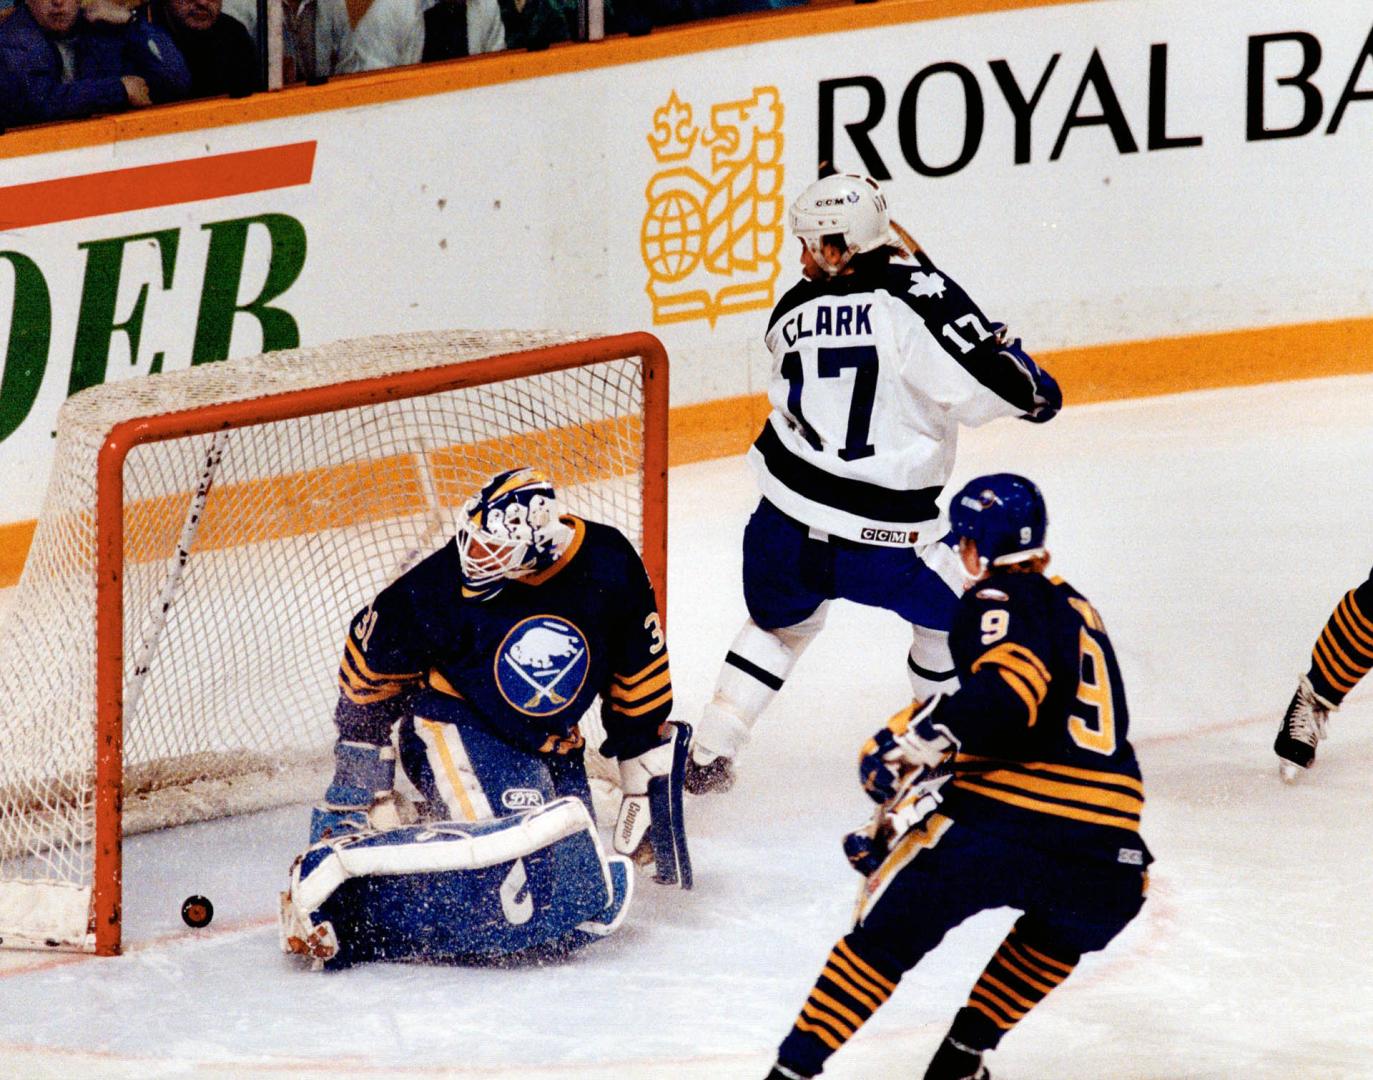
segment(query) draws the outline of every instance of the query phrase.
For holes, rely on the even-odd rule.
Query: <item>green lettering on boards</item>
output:
[[[179,230],[175,228],[82,243],[77,247],[88,252],[74,344],[68,395],[105,381],[112,338],[117,331],[128,337],[130,362],[136,364],[150,285],[142,283],[130,314],[123,322],[115,323],[115,309],[122,273],[125,247],[132,243],[147,241],[157,246],[160,256],[161,290],[170,290],[179,244]],[[149,370],[155,373],[161,370],[164,355],[160,352],[153,357]]]
[[[306,232],[301,222],[289,215],[270,213],[257,216],[209,223],[202,227],[211,234],[191,362],[194,366],[228,358],[235,315],[242,313],[255,318],[262,329],[262,352],[298,347],[301,339],[295,318],[282,308],[269,306],[295,283],[304,266],[307,248]],[[242,304],[238,300],[249,233],[254,224],[267,228],[270,246],[267,276],[257,297]]]
[[[0,252],[0,259],[9,262],[15,274],[10,329],[3,359],[3,377],[0,381],[0,443],[9,437],[27,417],[35,401],[46,369],[52,331],[52,312],[50,292],[42,271],[32,259],[17,252]]]

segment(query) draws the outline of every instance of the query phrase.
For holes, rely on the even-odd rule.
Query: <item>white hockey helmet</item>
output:
[[[805,189],[790,209],[790,228],[800,238],[823,271],[830,275],[838,274],[854,255],[897,243],[892,231],[885,196],[875,181],[863,175],[837,173],[818,180]],[[837,263],[831,263],[823,253],[823,237],[842,236],[845,248]]]
[[[572,536],[572,529],[561,520],[561,507],[552,483],[543,473],[531,468],[519,468],[494,475],[463,507],[458,519],[457,542],[464,584],[474,590],[488,589],[508,579],[520,578],[552,565],[562,553]]]

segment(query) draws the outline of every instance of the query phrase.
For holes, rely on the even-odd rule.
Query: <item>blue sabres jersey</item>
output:
[[[415,695],[427,689],[464,700],[477,723],[510,744],[532,752],[548,751],[575,739],[578,722],[598,695],[612,756],[632,756],[661,741],[660,728],[671,710],[672,690],[668,658],[652,587],[637,551],[617,529],[568,516],[574,537],[557,562],[536,574],[507,582],[495,595],[480,599],[464,590],[458,548],[453,540],[390,585],[353,618],[340,665],[341,694],[337,719],[341,737],[380,745],[388,740],[390,726],[407,709]]]
[[[963,596],[949,640],[961,685],[957,693],[940,704],[933,716],[961,741],[952,779],[943,789],[946,811],[955,819],[1060,852],[1144,867],[1152,860],[1139,832],[1144,795],[1139,767],[1128,739],[1129,717],[1122,680],[1112,645],[1097,610],[1066,582],[1037,573],[997,571]]]

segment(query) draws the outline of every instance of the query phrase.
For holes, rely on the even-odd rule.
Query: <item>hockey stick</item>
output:
[[[167,624],[170,608],[180,592],[184,572],[228,438],[228,431],[220,431],[214,435],[191,500],[174,555],[161,590],[142,635],[141,644],[128,680],[123,709],[125,729],[132,728],[154,653]]]

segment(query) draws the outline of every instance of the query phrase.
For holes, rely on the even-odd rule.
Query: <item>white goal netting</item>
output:
[[[572,353],[597,353],[595,339],[526,332],[455,332],[372,339],[268,355],[92,388],[68,400],[60,415],[53,475],[26,565],[0,636],[0,936],[6,944],[92,948],[92,896],[115,887],[97,872],[95,850],[112,835],[316,798],[327,780],[339,654],[349,620],[378,590],[451,536],[453,510],[492,473],[526,463],[545,468],[572,512],[615,525],[644,550],[645,499],[662,498],[645,489],[645,375],[636,354],[539,372],[549,347],[573,343]],[[122,641],[97,643],[97,461],[113,430],[134,443],[122,467]],[[123,648],[122,821],[97,823],[97,748],[109,730],[96,683],[97,649]],[[509,377],[464,388],[415,392],[416,374],[517,353]],[[197,433],[147,441],[125,422],[169,415],[184,419]],[[191,536],[188,559],[177,551]]]

